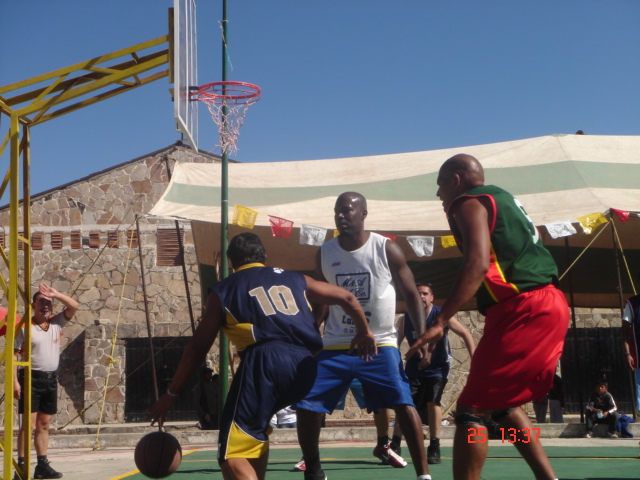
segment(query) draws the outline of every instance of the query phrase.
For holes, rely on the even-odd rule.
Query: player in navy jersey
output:
[[[235,273],[211,288],[203,317],[194,335],[186,347],[175,375],[165,394],[149,410],[149,417],[161,424],[178,394],[195,370],[201,366],[221,327],[238,349],[241,363],[231,385],[220,423],[218,458],[224,479],[264,479],[267,467],[269,419],[279,410],[304,398],[316,380],[317,364],[314,353],[323,347],[316,321],[311,311],[310,302],[340,305],[354,319],[357,331],[351,342],[351,349],[357,349],[361,358],[368,359],[377,353],[377,348],[363,311],[354,295],[344,289],[316,281],[301,274],[265,266],[266,253],[260,239],[253,233],[242,233],[231,240],[227,253]]]

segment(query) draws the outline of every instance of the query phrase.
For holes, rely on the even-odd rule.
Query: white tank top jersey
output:
[[[58,369],[61,350],[62,328],[67,322],[66,318],[63,311],[52,317],[49,321],[50,325],[47,331],[34,324],[30,325],[32,338],[31,364],[32,370],[48,372],[56,371]],[[19,351],[23,356],[23,350],[25,335],[24,328],[16,336],[14,344],[14,351]]]
[[[368,241],[360,248],[352,252],[342,249],[337,237],[321,246],[321,266],[324,277],[330,283],[349,290],[359,301],[364,311],[378,346],[397,346],[395,322],[396,293],[392,283],[392,278],[387,259],[385,245],[389,239],[371,231]],[[349,348],[351,340],[356,333],[354,322],[339,306],[331,306],[324,330],[323,343],[325,349]]]

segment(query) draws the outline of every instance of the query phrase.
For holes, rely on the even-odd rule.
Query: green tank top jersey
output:
[[[481,197],[488,199],[490,204],[489,221],[491,247],[490,266],[482,285],[477,294],[478,309],[483,313],[490,306],[527,290],[553,283],[557,285],[558,271],[552,256],[542,243],[537,229],[518,200],[501,188],[491,185],[487,185],[473,188],[454,200],[447,211],[449,224],[460,249],[464,251],[460,231],[455,221],[454,214],[457,207],[464,198]]]

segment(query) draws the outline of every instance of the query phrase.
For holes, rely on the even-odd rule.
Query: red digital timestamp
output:
[[[501,435],[502,444],[506,442],[511,443],[521,442],[522,443],[528,443],[532,442],[539,443],[539,437],[541,432],[540,428],[525,428],[521,429],[511,428],[503,428],[499,428]],[[488,441],[488,435],[486,427],[476,428],[470,427],[468,430],[468,443],[484,443]]]

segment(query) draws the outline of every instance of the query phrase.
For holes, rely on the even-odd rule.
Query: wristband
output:
[[[174,397],[175,398],[179,396],[179,395],[170,391],[170,389],[167,389],[166,393],[171,397]]]
[[[632,354],[629,352],[627,352],[622,354],[624,355],[622,356],[627,356]]]

